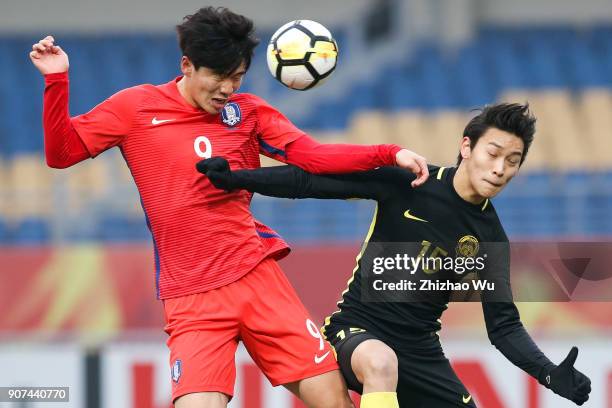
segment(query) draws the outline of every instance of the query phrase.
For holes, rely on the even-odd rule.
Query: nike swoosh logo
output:
[[[151,121],[152,125],[157,125],[168,122],[174,121],[176,119],[169,119],[161,120],[157,120],[155,116]]]
[[[315,364],[319,364],[329,355],[330,351],[327,352],[321,356],[319,356],[315,354],[314,359]]]
[[[410,210],[406,210],[404,213],[404,216],[407,218],[412,220],[424,222],[428,222],[427,220],[417,217],[411,214],[410,215]]]
[[[472,396],[470,395],[466,396],[468,397],[462,396],[463,403],[466,404],[470,402],[472,398]]]

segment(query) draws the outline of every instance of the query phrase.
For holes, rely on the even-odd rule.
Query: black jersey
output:
[[[370,255],[369,251],[380,250],[380,246],[397,243],[416,243],[425,252],[437,251],[438,255],[452,254],[463,243],[469,248],[480,243],[508,243],[507,237],[492,204],[487,200],[479,204],[472,204],[462,199],[452,185],[456,169],[430,166],[431,178],[416,190],[410,186],[415,176],[406,170],[396,167],[384,167],[369,171],[337,175],[313,175],[293,166],[276,167],[232,172],[231,187],[244,189],[270,196],[290,198],[335,198],[339,199],[360,198],[377,200],[377,206],[374,217],[347,288],[338,304],[339,310],[326,319],[324,331],[334,326],[362,328],[379,334],[396,345],[424,333],[438,331],[441,326],[440,318],[449,303],[450,291],[437,291],[430,297],[418,301],[390,302],[364,301],[362,263]],[[537,378],[541,369],[552,364],[535,345],[521,323],[518,311],[512,301],[508,262],[500,262],[490,272],[496,284],[496,300],[482,302],[488,335],[492,343],[513,363]]]

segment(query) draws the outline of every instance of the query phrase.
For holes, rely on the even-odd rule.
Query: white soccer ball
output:
[[[305,90],[310,89],[324,82],[332,73],[336,67],[338,52],[338,47],[329,30],[317,22],[309,20],[296,20],[288,23],[279,28],[272,36],[267,49],[267,61],[270,72],[276,79],[289,88],[297,90]]]

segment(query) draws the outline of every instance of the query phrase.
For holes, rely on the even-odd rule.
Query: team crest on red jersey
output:
[[[241,122],[241,112],[240,108],[238,104],[233,102],[229,102],[231,103],[226,104],[223,109],[221,113],[223,123],[231,127],[235,126]]]
[[[182,373],[182,362],[179,358],[179,360],[175,360],[174,364],[173,364],[171,372],[172,380],[176,383],[178,383]]]

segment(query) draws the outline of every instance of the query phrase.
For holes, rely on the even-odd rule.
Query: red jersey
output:
[[[195,162],[214,155],[227,158],[233,169],[260,167],[259,152],[282,161],[286,145],[304,134],[279,112],[260,98],[250,94],[234,94],[220,114],[211,114],[187,104],[176,87],[180,77],[161,86],[141,85],[117,93],[87,113],[71,119],[72,123],[91,155],[95,156],[114,146],[119,147],[130,169],[140,194],[143,207],[154,242],[157,292],[159,298],[164,299],[208,291],[235,281],[250,271],[266,256],[283,257],[289,249],[276,232],[254,220],[249,208],[252,194],[243,190],[228,194],[212,186],[206,177],[196,171]]]

